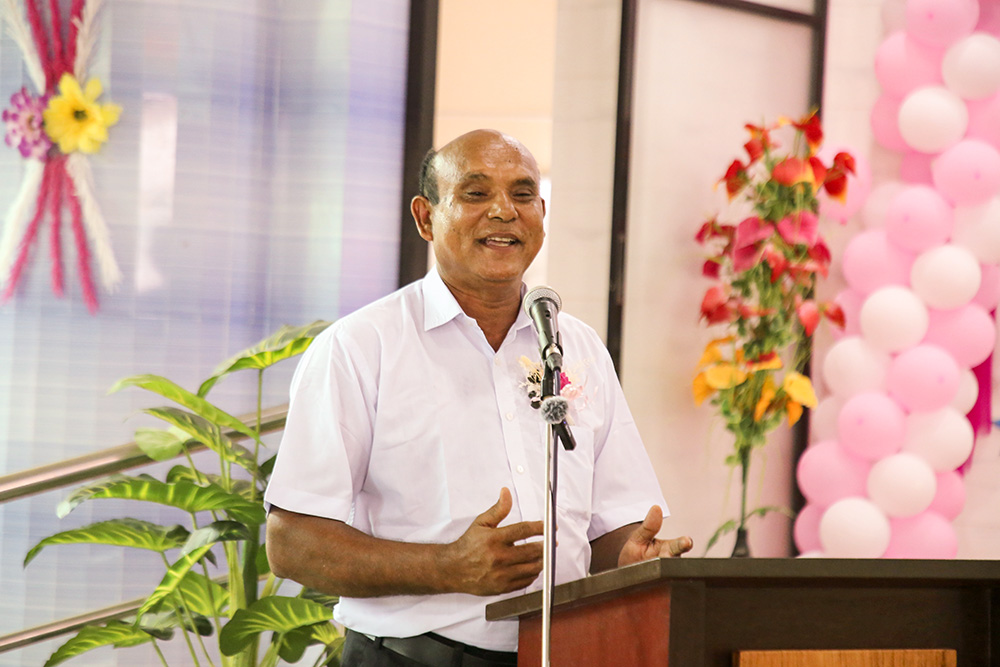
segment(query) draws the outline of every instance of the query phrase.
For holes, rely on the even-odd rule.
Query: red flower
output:
[[[814,185],[813,172],[809,162],[796,157],[788,157],[775,165],[772,174],[773,179],[781,185],[792,186],[802,182]]]
[[[802,245],[811,246],[817,241],[819,226],[817,216],[809,211],[800,211],[783,219],[777,223],[777,231],[785,241],[791,245]]]
[[[783,273],[787,270],[789,264],[787,258],[779,251],[769,244],[763,249],[763,258],[771,268],[771,278],[770,280],[772,284],[778,281]]]
[[[718,260],[713,258],[705,261],[703,265],[702,272],[703,276],[713,279],[717,279],[720,274],[720,264]]]
[[[725,182],[726,186],[727,194],[730,200],[743,189],[748,181],[746,170],[746,166],[740,160],[734,160],[727,170],[725,175],[720,182]]]
[[[737,250],[750,246],[754,246],[759,242],[768,238],[773,234],[773,227],[759,218],[755,216],[747,218],[740,222],[735,231],[734,246]]]
[[[701,316],[707,320],[709,324],[727,323],[733,320],[733,310],[729,302],[729,297],[727,291],[723,285],[716,285],[705,292],[701,308]]]
[[[822,143],[823,139],[823,132],[820,119],[814,110],[812,113],[798,121],[792,121],[791,123],[794,127],[802,132],[810,148],[810,154],[813,154]]]
[[[805,301],[797,307],[796,312],[798,318],[803,327],[806,336],[811,336],[818,325],[820,318],[819,309],[814,301]]]
[[[832,260],[831,252],[822,239],[823,238],[818,238],[816,242],[809,248],[808,253],[811,258],[819,264],[827,268]],[[823,276],[827,275],[824,271]]]
[[[845,327],[845,315],[843,310],[840,305],[829,300],[828,302],[823,303],[820,309],[823,315],[832,323],[842,329]]]

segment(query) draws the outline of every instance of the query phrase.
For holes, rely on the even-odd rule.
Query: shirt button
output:
[[[525,469],[524,468],[522,465],[518,465],[516,469],[518,473],[523,474]]]
[[[494,359],[494,365],[499,367],[501,364],[501,360],[499,356],[495,356]]]
[[[512,421],[514,418],[514,417],[513,413],[508,412],[505,416],[508,421]]]

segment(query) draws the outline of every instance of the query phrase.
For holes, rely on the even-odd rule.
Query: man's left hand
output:
[[[690,537],[686,536],[663,540],[655,538],[661,528],[663,520],[662,509],[654,505],[648,512],[641,525],[635,529],[621,549],[618,560],[618,567],[660,557],[678,557],[692,549],[693,541]]]

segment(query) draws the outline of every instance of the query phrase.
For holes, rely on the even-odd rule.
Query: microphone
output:
[[[539,340],[539,348],[543,364],[553,371],[560,372],[562,365],[562,351],[558,329],[557,315],[561,307],[561,299],[554,290],[546,286],[538,286],[528,291],[523,302],[525,311],[531,319]]]

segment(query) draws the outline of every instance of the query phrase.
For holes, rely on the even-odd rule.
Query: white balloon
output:
[[[916,455],[925,460],[932,469],[938,472],[949,472],[956,469],[964,463],[973,450],[974,440],[974,431],[965,414],[952,407],[948,407],[932,412],[910,414],[906,420],[906,435],[903,447],[903,451]]]
[[[1000,41],[992,35],[982,32],[977,32],[953,44],[946,52],[942,62],[942,76],[947,87],[962,98],[974,100],[987,98],[1000,89]]]
[[[835,440],[837,436],[839,414],[844,403],[843,399],[834,395],[829,395],[820,400],[815,408],[811,411],[809,425],[810,442],[821,442],[827,440]]]
[[[875,347],[860,336],[848,336],[831,345],[823,360],[822,375],[828,389],[834,394],[844,399],[865,391],[879,391],[884,389],[886,376],[891,360],[888,353]]]
[[[881,459],[873,465],[867,480],[867,492],[872,501],[889,517],[906,517],[915,516],[929,507],[936,493],[937,484],[936,475],[926,461],[911,453],[903,452]]]
[[[836,502],[825,511],[820,521],[819,533],[823,552],[830,557],[853,558],[880,558],[885,552],[889,543],[891,529],[889,519],[875,504],[866,498],[856,497],[849,497]]]
[[[928,86],[917,89],[904,98],[898,114],[899,129],[903,138],[911,148],[924,153],[938,153],[957,143],[965,134],[968,124],[968,109],[963,100],[949,89],[942,86]]]
[[[978,291],[981,283],[982,273],[978,260],[973,253],[965,248],[951,244],[945,244],[921,253],[916,259],[911,269],[911,283],[913,291],[922,299],[927,306],[944,310],[954,309],[969,303]]]
[[[897,181],[888,181],[874,187],[866,199],[861,211],[861,219],[866,228],[872,229],[883,227],[885,223],[885,215],[889,205],[893,198],[907,187],[904,183]]]
[[[929,315],[925,303],[910,289],[898,286],[887,286],[874,291],[863,303],[859,319],[863,337],[874,347],[887,352],[897,352],[913,346],[920,342],[928,331]]]
[[[961,375],[958,393],[950,406],[960,413],[964,415],[970,412],[975,404],[979,394],[979,384],[974,372],[970,368],[961,369]]]
[[[980,262],[996,264],[1000,263],[1000,198],[995,198],[984,205],[972,207],[955,207],[955,222],[952,234],[952,244],[969,250]]]

